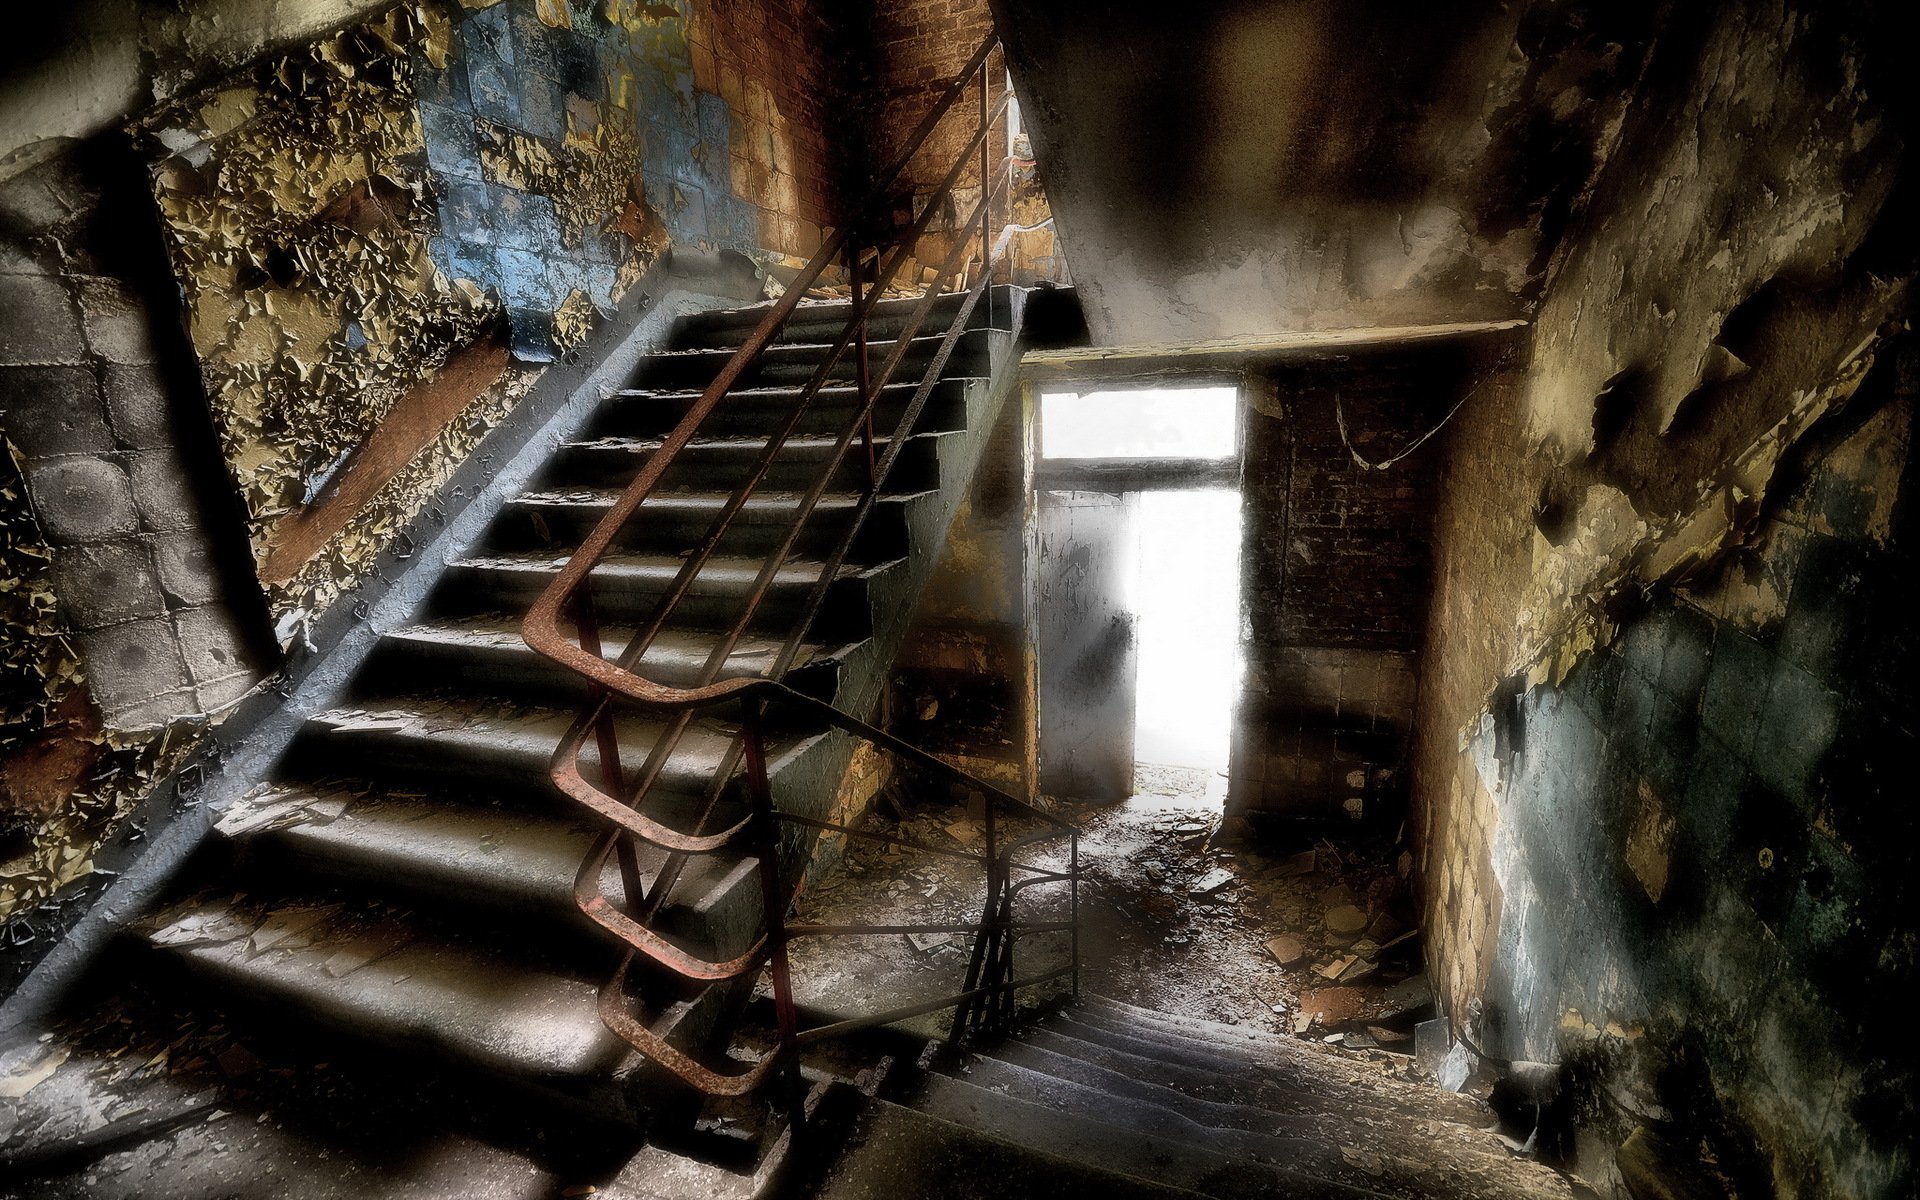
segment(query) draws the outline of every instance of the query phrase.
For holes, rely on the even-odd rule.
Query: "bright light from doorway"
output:
[[[1232,705],[1239,692],[1240,495],[1236,490],[1206,490],[1141,492],[1138,514],[1139,540],[1132,597],[1138,622],[1138,670],[1135,760],[1142,763],[1223,771],[1227,767]]]
[[[1228,459],[1236,455],[1237,389],[1230,387],[1119,390],[1080,393],[1048,392],[1041,395],[1041,455],[1046,458],[1157,458]]]

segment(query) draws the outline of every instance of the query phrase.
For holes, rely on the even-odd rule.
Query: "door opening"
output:
[[[1135,722],[1136,790],[1167,794],[1201,793],[1224,801],[1233,708],[1240,689],[1240,494],[1234,489],[1144,491],[1139,496],[1133,596],[1138,641]]]
[[[1238,484],[1238,395],[1233,387],[1160,388],[1097,392],[1046,392],[1040,396],[1034,540],[1029,558],[1038,690],[1039,787],[1045,794],[1091,800],[1119,801],[1139,794],[1224,802],[1233,710],[1239,693],[1241,523]]]

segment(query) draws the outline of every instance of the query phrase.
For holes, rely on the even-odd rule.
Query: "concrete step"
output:
[[[580,545],[622,497],[619,488],[571,487],[525,492],[508,503],[491,526],[480,550],[496,552],[526,549],[569,550]],[[733,497],[728,491],[655,491],[618,533],[613,544],[623,550],[679,553],[701,542]],[[803,492],[760,488],[738,508],[716,551],[731,557],[761,557],[775,550],[787,539],[800,514]],[[863,500],[859,492],[827,492],[817,499],[793,544],[793,554],[822,558],[838,547]],[[858,549],[891,558],[905,552],[905,533],[901,506],[915,496],[896,493],[881,495],[861,532]]]
[[[605,967],[574,971],[511,952],[504,943],[458,940],[414,914],[369,904],[350,905],[294,900],[265,904],[232,894],[214,894],[182,900],[139,922],[134,932],[150,946],[231,995],[274,1012],[280,1021],[302,1018],[367,1040],[575,1095],[603,1093],[619,1072],[634,1065],[630,1049],[601,1023],[596,998]]]
[[[313,779],[347,775],[479,789],[493,795],[526,796],[545,806],[553,795],[548,769],[553,752],[575,717],[573,711],[434,697],[402,696],[367,700],[310,717],[283,767]],[[707,716],[694,720],[666,762],[657,788],[664,793],[699,794],[707,787],[733,740],[737,729]],[[642,766],[665,723],[623,711],[616,719],[621,761],[630,779]],[[817,741],[816,737],[775,737],[769,747],[769,771],[775,777]],[[592,782],[600,781],[598,748],[590,738],[582,754],[582,773]]]
[[[435,591],[431,604],[436,615],[463,615],[476,610],[528,610],[567,563],[567,553],[524,551],[469,556],[452,561]],[[684,564],[679,555],[659,553],[615,553],[603,559],[590,576],[599,618],[614,623],[647,619]],[[736,621],[763,565],[759,559],[714,556],[703,565],[673,614],[672,628],[716,629]],[[890,560],[875,564],[843,564],[833,575],[821,614],[829,619],[814,629],[814,636],[849,640],[866,635],[872,614],[866,607],[868,582],[902,560]],[[810,593],[825,571],[823,562],[796,559],[779,566],[753,617],[750,629],[785,633],[797,625]]]
[[[637,387],[704,387],[736,355],[736,347],[698,347],[665,351],[646,356],[635,370],[631,385]],[[803,385],[815,377],[833,343],[833,338],[815,342],[780,342],[768,348],[756,365],[740,377],[736,386]],[[970,329],[959,337],[942,372],[948,375],[982,375],[989,369],[990,331]],[[899,380],[922,377],[944,338],[944,327],[937,333],[925,333],[913,339],[894,376]],[[869,373],[874,379],[897,349],[896,337],[869,338]],[[850,343],[827,378],[833,381],[852,381],[858,379],[857,349]]]
[[[675,348],[735,348],[758,327],[775,302],[771,301],[740,308],[713,310],[684,317],[677,325],[671,340]],[[852,314],[852,306],[848,300],[803,301],[790,316],[777,342],[789,344],[816,344],[836,338]],[[897,337],[919,300],[911,298],[882,300],[871,309],[868,319],[869,340]],[[959,293],[937,297],[920,332],[944,331],[961,301]],[[969,327],[985,327],[993,307],[982,300],[969,318]],[[1004,304],[999,311],[1005,316]]]
[[[823,1200],[967,1200],[1001,1196],[1047,1197],[1051,1200],[1192,1200],[1202,1194],[1162,1182],[1120,1173],[1098,1162],[1077,1161],[993,1136],[955,1122],[884,1101],[874,1101],[814,1195]]]
[[[1281,1196],[1302,1200],[1350,1200],[1383,1195],[1376,1190],[1351,1186],[1221,1152],[1191,1142],[1130,1129],[1078,1111],[1065,1111],[946,1076],[929,1076],[914,1106],[923,1112],[1036,1151],[1083,1163],[1097,1163],[1108,1170],[1228,1200]]]
[[[1105,1013],[1085,1002],[1048,1026],[1053,1030],[1084,1041],[1093,1041],[1135,1054],[1179,1065],[1195,1065],[1218,1071],[1251,1072],[1286,1087],[1329,1094],[1335,1089],[1354,1102],[1366,1102],[1416,1116],[1433,1116],[1471,1127],[1486,1127],[1494,1122],[1485,1107],[1472,1098],[1395,1079],[1373,1064],[1348,1060],[1301,1043],[1288,1041],[1260,1050],[1229,1046],[1203,1038],[1190,1038],[1156,1029],[1151,1023]]]
[[[231,812],[222,822],[254,879],[288,880],[415,907],[430,906],[461,920],[485,911],[492,924],[540,930],[546,938],[578,937],[603,944],[577,909],[573,892],[576,874],[597,839],[602,826],[556,797],[551,811],[478,803],[469,798],[387,792],[346,793],[336,787],[291,785],[274,788],[250,805],[266,819],[238,829]],[[739,854],[699,856],[689,861],[662,913],[662,928],[711,956],[746,948],[739,934],[757,924],[761,911],[756,861]],[[683,828],[695,824],[690,796],[676,806],[649,805],[650,814]],[[652,847],[639,849],[642,878],[649,888],[667,854]],[[600,890],[618,903],[625,897],[617,867],[610,863],[600,879]]]
[[[1438,1122],[1369,1122],[1340,1107],[1324,1105],[1315,1119],[1281,1116],[1252,1107],[1211,1103],[1060,1056],[1028,1055],[1024,1064],[1013,1054],[996,1054],[972,1061],[963,1072],[966,1082],[1057,1110],[1075,1112],[1140,1134],[1209,1149],[1231,1158],[1283,1165],[1288,1170],[1397,1198],[1458,1197],[1474,1200],[1568,1200],[1570,1193],[1563,1178],[1538,1164],[1517,1163],[1501,1147],[1482,1145],[1476,1132]]]
[[[660,437],[607,437],[565,442],[540,478],[541,486],[625,487],[663,443]],[[683,449],[662,479],[660,487],[732,489],[744,480],[769,442],[765,435],[695,438]],[[796,435],[781,446],[778,458],[769,466],[763,487],[797,491],[814,485],[836,446],[836,436]],[[939,485],[939,447],[957,436],[950,431],[933,431],[910,436],[887,482],[896,491],[909,492]],[[866,487],[865,448],[857,438],[833,476],[831,487],[856,493]],[[875,440],[876,457],[885,454],[892,441],[883,432]]]
[[[1371,1094],[1335,1085],[1315,1090],[1311,1078],[1297,1078],[1286,1084],[1261,1071],[1223,1070],[1203,1065],[1178,1064],[1070,1036],[1053,1021],[1023,1031],[1018,1040],[992,1050],[993,1056],[1035,1067],[1059,1066],[1065,1077],[1076,1078],[1090,1071],[1099,1079],[1117,1075],[1184,1095],[1203,1105],[1220,1105],[1223,1110],[1271,1113],[1275,1119],[1309,1121],[1324,1120],[1330,1104],[1337,1105],[1343,1121],[1412,1126],[1435,1118],[1416,1116],[1369,1098]],[[1495,1144],[1491,1132],[1480,1132],[1488,1144]],[[1451,1128],[1468,1128],[1449,1121]]]
[[[587,436],[660,436],[672,430],[702,396],[694,389],[620,389],[608,396],[588,423]],[[731,391],[698,428],[704,436],[752,435],[767,436],[783,425],[803,400],[802,390],[794,387],[761,387]],[[851,385],[819,388],[798,421],[795,434],[839,436],[847,428],[860,405],[859,390]],[[908,433],[964,428],[966,392],[972,380],[947,376],[933,384],[918,421]],[[905,409],[919,384],[895,381],[880,389],[873,413],[875,436],[898,434]]]
[[[399,691],[430,679],[437,688],[460,690],[480,696],[511,695],[523,701],[581,701],[588,691],[584,678],[529,649],[522,636],[520,614],[483,613],[470,617],[427,620],[385,633],[355,683],[362,695]],[[645,677],[682,687],[697,681],[718,641],[717,633],[669,629],[656,636],[639,666]],[[813,695],[831,696],[844,661],[863,643],[852,642],[833,645],[803,644],[785,681]],[[717,677],[724,678],[764,676],[771,670],[781,644],[768,637],[747,637],[738,642]],[[601,629],[602,653],[616,659],[637,632],[630,626],[611,626]]]

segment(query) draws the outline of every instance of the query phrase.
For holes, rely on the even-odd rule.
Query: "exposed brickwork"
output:
[[[687,30],[695,89],[724,99],[731,128],[727,142],[732,193],[758,207],[760,245],[802,259],[819,249],[823,228],[839,221],[846,166],[844,158],[850,88],[845,47],[849,34],[830,16],[831,8],[792,0],[694,0]]]
[[[1243,485],[1248,533],[1245,583],[1249,624],[1246,686],[1234,746],[1230,803],[1236,809],[1312,817],[1361,818],[1404,794],[1402,764],[1414,710],[1416,656],[1424,631],[1430,578],[1429,535],[1439,447],[1430,444],[1385,471],[1368,471],[1356,463],[1340,431],[1336,400],[1355,448],[1373,463],[1390,458],[1441,418],[1463,384],[1466,360],[1457,348],[1364,354],[1344,363],[1278,369],[1261,380],[1248,410]]]

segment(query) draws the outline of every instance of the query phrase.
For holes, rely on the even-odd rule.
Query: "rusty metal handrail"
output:
[[[832,234],[669,433],[538,599],[522,627],[529,647],[590,681],[592,697],[556,748],[551,773],[557,787],[607,825],[575,877],[575,899],[582,912],[624,945],[626,954],[599,997],[603,1021],[644,1054],[697,1088],[716,1094],[744,1094],[783,1066],[796,1071],[798,1047],[824,1037],[947,1007],[955,1008],[952,1037],[1010,1016],[1017,989],[1071,974],[1078,987],[1078,831],[1069,824],[887,732],[783,683],[975,308],[1007,253],[1013,226],[992,237],[992,211],[1008,185],[1010,170],[993,168],[990,136],[1010,97],[993,102],[989,68],[999,38],[989,35],[939,97],[850,222]],[[981,862],[987,878],[982,917],[971,925],[823,925],[788,922],[792,891],[782,877],[779,851],[782,826],[899,842],[882,834],[776,810],[768,781],[764,715],[769,704],[798,712],[978,792],[985,798],[985,849],[981,854],[944,853]],[[850,286],[847,322],[780,425],[616,660],[604,656],[593,601],[593,574],[680,455],[777,338],[829,266],[845,260]],[[766,554],[743,602],[689,687],[648,679],[637,669],[851,348],[856,357],[858,402],[777,547]],[[798,1029],[786,945],[792,937],[863,935],[911,929],[975,934],[963,989],[950,996],[803,1032]],[[743,1070],[717,1070],[669,1044],[635,1016],[627,999],[632,968],[641,957],[693,982],[718,983],[770,970],[780,1026],[779,1048]],[[749,948],[730,958],[710,961],[651,928],[689,856],[717,853],[745,842],[759,861],[765,928]],[[726,665],[857,439],[864,453],[866,486],[850,520],[816,576],[800,615],[768,668],[761,675],[722,678]],[[927,284],[877,374],[870,365],[866,321],[977,157],[981,193],[933,280]],[[643,804],[699,711],[730,702],[741,706],[741,728],[724,753],[689,830],[644,813]],[[976,83],[980,107],[971,135],[911,224],[863,247],[861,236],[940,123]],[[953,317],[881,452],[876,454],[875,411],[937,301],[970,261],[976,261]],[[668,717],[643,763],[629,779],[614,721],[616,700]],[[1013,973],[1013,942],[1024,933],[1071,932],[1070,962],[1064,968],[1017,980]],[[1034,883],[1069,885],[1070,921],[1018,921],[1013,912],[1015,894]],[[750,812],[722,829],[708,828],[738,769],[743,769]],[[1069,865],[1064,873],[1015,859],[1020,850],[1060,837],[1070,840]],[[1002,843],[995,823],[1002,810],[1038,823],[1042,829]],[[650,890],[642,885],[636,842],[668,852]],[[618,904],[602,887],[606,868],[617,860],[623,887]],[[598,782],[589,779],[583,759],[590,740],[598,757]],[[573,614],[574,638],[561,627],[566,612]]]

